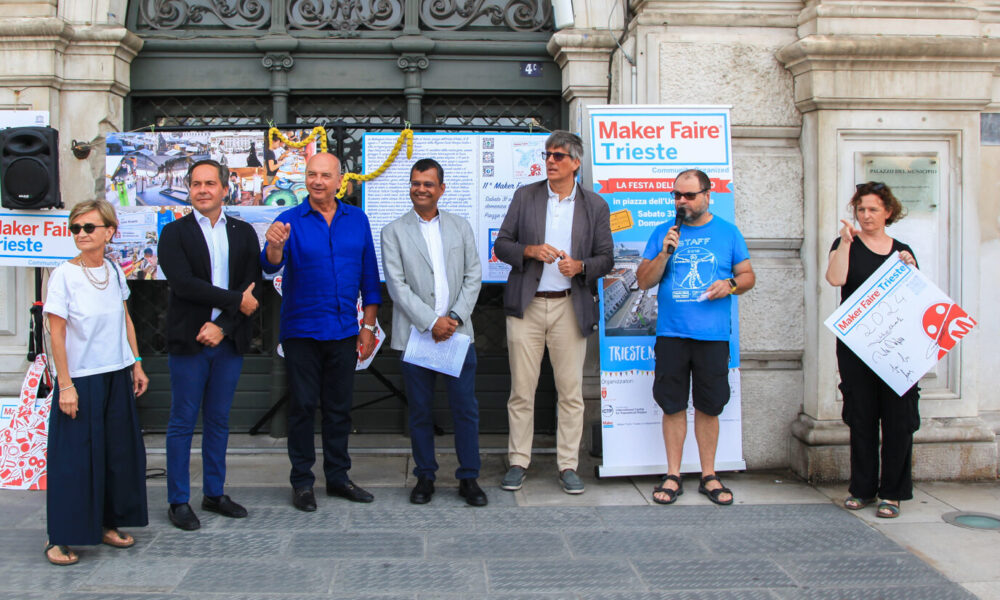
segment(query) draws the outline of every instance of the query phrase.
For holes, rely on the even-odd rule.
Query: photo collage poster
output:
[[[117,210],[121,227],[107,250],[108,257],[121,265],[129,280],[163,280],[156,254],[159,233],[166,224],[191,212],[185,177],[190,166],[202,160],[215,160],[230,170],[223,210],[228,214],[249,222],[257,232],[261,245],[266,228],[283,210],[299,204],[309,196],[305,186],[305,166],[308,159],[318,151],[315,140],[298,149],[277,136],[269,141],[267,131],[259,130],[162,130],[108,134],[106,142],[106,176],[105,197]],[[308,139],[311,129],[282,131],[290,143]]]

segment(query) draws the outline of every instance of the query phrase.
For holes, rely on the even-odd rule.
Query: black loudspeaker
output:
[[[63,206],[60,195],[58,165],[58,131],[49,127],[19,127],[0,130],[0,203],[6,209],[30,209],[59,208]]]

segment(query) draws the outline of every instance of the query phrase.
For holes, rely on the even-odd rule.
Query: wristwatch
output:
[[[364,323],[361,324],[363,328],[368,330],[373,334],[377,336],[378,329],[376,325],[372,325]]]
[[[738,287],[738,284],[735,278],[731,277],[727,279],[727,281],[730,286],[730,294],[734,294]]]
[[[451,312],[450,310],[447,316],[452,319],[456,321],[460,327],[461,326],[464,325],[464,322],[456,312],[452,310]]]

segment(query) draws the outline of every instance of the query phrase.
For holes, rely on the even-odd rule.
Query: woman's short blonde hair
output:
[[[80,202],[71,209],[69,216],[69,223],[72,224],[77,217],[92,211],[97,211],[101,218],[105,226],[113,228],[117,231],[119,224],[114,207],[109,203],[101,198],[96,200],[89,200]]]

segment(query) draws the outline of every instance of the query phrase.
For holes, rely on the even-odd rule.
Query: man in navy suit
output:
[[[247,317],[257,310],[258,302],[253,293],[260,271],[257,255],[260,250],[256,235],[250,224],[223,214],[222,205],[228,191],[229,169],[213,160],[204,160],[191,165],[186,177],[193,212],[163,227],[158,248],[159,261],[170,288],[167,322],[167,336],[172,398],[166,438],[169,520],[182,530],[197,530],[201,524],[190,506],[189,462],[192,436],[200,408],[202,412],[203,509],[233,518],[247,517],[247,510],[223,493],[229,413],[242,365],[242,356],[249,347],[253,327]]]

